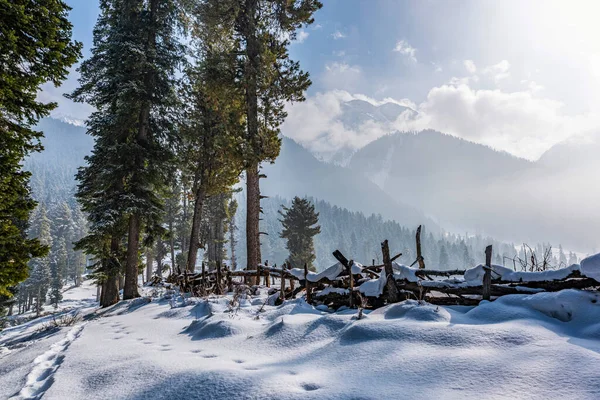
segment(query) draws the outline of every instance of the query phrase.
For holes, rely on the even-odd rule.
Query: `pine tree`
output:
[[[39,140],[43,134],[32,129],[38,119],[48,114],[57,104],[40,102],[38,96],[41,85],[51,81],[56,87],[66,78],[69,67],[79,58],[81,44],[71,40],[72,26],[67,17],[70,8],[61,0],[0,0],[0,12],[2,19],[0,26],[0,92],[0,180],[0,295],[9,296],[13,295],[7,288],[25,280],[28,272],[27,263],[33,257],[41,257],[47,251],[34,236],[26,237],[27,221],[36,204],[31,198],[29,186],[30,174],[22,169],[22,161],[29,153],[42,150]]]
[[[221,26],[232,26],[235,31],[238,60],[237,82],[244,95],[244,110],[246,118],[246,130],[243,153],[245,164],[247,193],[246,224],[247,268],[254,268],[261,262],[259,228],[261,199],[259,166],[262,161],[274,161],[280,152],[279,127],[286,117],[284,106],[288,101],[304,101],[303,93],[310,85],[308,74],[300,70],[299,64],[289,59],[288,48],[291,40],[295,38],[297,29],[313,22],[312,14],[323,5],[317,0],[209,0],[204,2],[208,30],[213,30]]]
[[[440,250],[438,260],[438,264],[441,269],[448,269],[449,263],[449,256],[443,243],[440,247]]]
[[[36,315],[39,315],[43,309],[50,283],[51,273],[51,264],[49,256],[32,259],[30,263],[30,276],[25,283],[24,289],[28,292],[30,296],[36,299],[35,304]],[[50,248],[53,244],[52,240],[50,220],[47,214],[46,206],[42,203],[38,207],[32,216],[30,234],[34,237],[39,238],[41,244]]]
[[[97,109],[88,120],[88,133],[96,138],[94,152],[88,159],[88,166],[77,175],[81,183],[79,194],[80,199],[88,197],[84,210],[93,215],[91,219],[92,236],[101,236],[111,242],[110,248],[117,249],[121,238],[117,236],[116,227],[126,220],[127,226],[127,251],[123,297],[127,299],[139,296],[137,285],[139,260],[140,232],[147,231],[150,241],[161,229],[163,206],[160,195],[167,183],[175,132],[172,120],[177,104],[174,87],[176,69],[182,60],[182,49],[176,40],[177,10],[173,0],[103,0],[100,5],[101,13],[94,31],[94,45],[91,57],[80,66],[80,87],[70,96],[77,101],[86,101]],[[111,255],[112,266],[117,259]]]
[[[568,263],[569,265],[578,264],[579,261],[578,260],[577,256],[574,252],[570,252],[569,255]]]
[[[230,248],[230,260],[231,270],[236,270],[237,268],[236,250],[235,250],[237,243],[236,234],[237,228],[235,216],[237,211],[238,205],[237,201],[233,197],[229,202],[227,207],[228,217],[229,246]]]
[[[55,259],[53,261],[50,266],[50,302],[56,309],[60,300],[62,300],[62,290],[64,273],[67,269],[68,257],[67,246],[64,237],[61,237],[58,241],[57,251],[53,255]]]
[[[312,271],[316,270],[313,264],[315,259],[313,237],[320,232],[320,226],[314,226],[318,221],[319,214],[315,212],[315,207],[306,199],[295,197],[290,208],[283,206],[283,210],[278,213],[284,218],[280,220],[283,227],[280,237],[287,240],[287,248],[290,254],[287,261],[292,267],[301,268],[306,264]]]
[[[207,7],[202,6],[197,9],[192,31],[192,46],[191,51],[194,62],[186,71],[184,98],[187,105],[185,116],[181,129],[183,141],[181,156],[182,172],[190,178],[193,197],[193,213],[186,269],[191,272],[195,269],[198,249],[201,247],[200,236],[203,208],[207,199],[229,191],[232,185],[236,183],[243,167],[240,155],[240,147],[243,137],[243,94],[235,84],[236,76],[236,64],[235,43],[232,26],[212,24],[212,18]]]
[[[559,255],[558,262],[564,267],[566,266],[568,261],[566,256],[562,247],[563,246],[559,244]]]

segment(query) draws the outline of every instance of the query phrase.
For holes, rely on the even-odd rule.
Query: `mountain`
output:
[[[472,231],[493,236],[499,239],[512,241],[561,243],[575,250],[588,251],[600,245],[600,241],[595,233],[600,223],[600,213],[595,206],[600,199],[599,185],[590,185],[594,180],[597,150],[582,145],[564,144],[551,150],[537,162],[527,161],[482,145],[433,131],[424,131],[417,133],[396,133],[379,138],[356,152],[349,163],[350,168],[367,176],[393,198],[425,211],[442,226],[456,232]]]
[[[375,105],[367,101],[354,99],[340,103],[340,110],[335,112],[335,116],[331,122],[339,127],[343,127],[344,130],[353,132],[358,136],[366,134],[372,130],[374,126],[387,132],[393,132],[395,129],[392,124],[400,117],[408,121],[415,119],[418,115],[418,112],[410,107],[391,102]],[[313,153],[318,159],[341,166],[346,166],[356,150],[353,144],[341,142],[337,136],[330,138],[326,137],[322,139],[338,144],[335,150],[320,151],[314,150]],[[310,148],[312,143],[302,143]],[[285,124],[282,132],[285,136]],[[325,133],[326,136],[331,133]]]
[[[339,119],[347,128],[354,129],[367,122],[394,122],[402,113],[406,112],[410,117],[414,118],[418,113],[410,107],[400,105],[396,103],[386,103],[379,105],[374,105],[366,101],[360,100],[352,100],[347,102],[342,103],[342,113]]]
[[[41,143],[45,149],[41,152],[31,154],[25,161],[25,168],[32,173],[31,185],[33,194],[36,200],[48,203],[63,201],[71,202],[76,188],[75,176],[78,168],[84,164],[84,157],[90,153],[93,146],[93,139],[85,133],[85,128],[50,118],[41,119],[36,129],[45,133]]]
[[[584,170],[590,168],[598,168],[600,165],[600,159],[598,156],[600,153],[600,132],[594,132],[586,135],[579,135],[572,137],[553,146],[542,155],[538,161],[538,163],[546,168],[554,171],[567,169],[568,170]]]
[[[373,213],[380,214],[385,218],[399,221],[406,226],[414,226],[425,223],[432,229],[437,229],[436,224],[416,208],[408,206],[381,189],[375,184],[362,172],[320,161],[306,149],[291,139],[283,137],[281,153],[275,164],[263,165],[263,171],[268,177],[261,181],[261,191],[264,195],[285,197],[289,199],[295,196],[305,196],[314,197],[353,211],[359,211],[369,215]]]

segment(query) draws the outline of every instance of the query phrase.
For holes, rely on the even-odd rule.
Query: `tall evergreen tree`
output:
[[[233,197],[229,202],[227,207],[228,219],[229,246],[230,248],[230,260],[231,270],[236,270],[237,268],[236,247],[237,243],[236,234],[237,228],[235,216],[238,206],[237,202]]]
[[[62,0],[0,0],[0,85],[0,295],[12,296],[8,288],[24,280],[27,276],[27,264],[32,257],[41,257],[47,251],[35,237],[26,237],[27,221],[36,204],[31,198],[29,186],[30,174],[22,170],[22,161],[29,153],[42,150],[40,140],[42,133],[31,129],[41,117],[46,116],[56,107],[55,103],[39,102],[38,93],[42,84],[51,82],[57,87],[66,77],[70,66],[75,63],[80,55],[81,44],[71,40],[72,26],[67,17],[70,9]]]
[[[284,106],[286,102],[304,100],[303,93],[310,84],[308,74],[300,70],[299,64],[289,58],[288,49],[291,40],[295,38],[297,29],[313,22],[312,15],[323,5],[317,0],[208,0],[203,2],[210,18],[209,31],[224,25],[232,26],[235,31],[238,60],[237,82],[244,94],[244,110],[247,124],[243,152],[245,164],[247,193],[246,222],[247,268],[255,268],[261,260],[260,245],[260,180],[259,166],[262,161],[274,161],[280,152],[279,127],[286,117]]]
[[[280,220],[283,227],[280,236],[288,241],[286,246],[290,253],[287,261],[292,267],[301,268],[306,264],[310,270],[315,271],[313,263],[315,259],[313,237],[320,232],[320,226],[314,226],[318,221],[319,214],[315,212],[314,206],[306,199],[295,197],[290,208],[283,207],[283,211],[279,210],[279,214],[284,218]]]
[[[96,138],[94,152],[88,159],[88,166],[80,174],[80,198],[89,196],[85,211],[94,213],[92,229],[112,236],[117,244],[120,240],[112,229],[125,220],[127,224],[127,252],[123,298],[139,297],[137,285],[141,231],[145,230],[151,239],[161,226],[163,206],[160,194],[167,182],[175,133],[173,122],[177,104],[175,93],[175,72],[182,59],[182,49],[176,38],[177,12],[174,0],[101,0],[101,13],[94,32],[94,45],[91,58],[85,61],[80,68],[80,87],[71,95],[74,100],[88,102],[96,108],[87,123],[88,133]]]
[[[183,143],[181,152],[182,166],[185,175],[191,177],[194,206],[186,270],[195,271],[198,250],[201,246],[200,237],[203,209],[206,199],[228,192],[231,186],[237,182],[242,169],[242,161],[239,151],[243,136],[243,94],[235,84],[236,64],[235,42],[232,27],[225,24],[213,24],[210,8],[202,5],[196,10],[197,15],[193,25],[191,54],[194,60],[194,65],[187,68],[184,98],[187,105],[184,121],[181,128]]]
[[[51,262],[49,256],[34,258],[30,263],[30,277],[26,282],[26,289],[29,293],[29,296],[35,298],[35,306],[36,314],[39,315],[43,309],[43,304],[45,303],[47,294],[51,280]],[[47,214],[46,206],[42,203],[36,210],[32,217],[30,234],[34,237],[39,238],[41,244],[50,248],[52,245],[52,241],[50,220]]]
[[[441,269],[447,269],[449,264],[449,257],[448,253],[444,244],[441,244],[440,249],[438,260],[438,264]]]

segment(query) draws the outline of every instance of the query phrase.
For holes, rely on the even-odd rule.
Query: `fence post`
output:
[[[206,282],[206,278],[205,263],[206,262],[202,261],[202,284],[204,289],[206,289],[207,286]]]
[[[420,239],[422,225],[419,225],[416,232],[416,242],[417,260],[419,265],[419,269],[425,269],[425,264],[424,259],[422,255],[421,244],[421,237]]]
[[[264,278],[264,282],[266,287],[269,288],[270,286],[270,272],[268,262],[268,260],[266,260],[265,263]]]
[[[353,297],[354,287],[354,281],[352,273],[352,266],[354,263],[353,259],[352,261],[351,259],[348,264],[349,282],[349,307],[352,308],[354,307],[354,301]]]
[[[491,300],[491,273],[492,269],[491,265],[492,253],[492,245],[490,245],[485,248],[486,262],[484,269],[485,270],[482,284],[483,284],[482,296],[483,300]]]
[[[311,303],[312,301],[312,299],[311,286],[308,280],[308,268],[306,263],[305,262],[304,269],[304,276],[306,295],[306,299],[307,303]]]
[[[282,270],[280,280],[280,297],[283,302],[285,299],[285,269],[285,263],[283,263],[282,266]]]
[[[290,279],[290,289],[292,293],[295,289],[295,284],[294,279]],[[284,265],[287,265],[287,269],[290,269],[290,264],[288,263],[284,263]]]
[[[381,243],[384,267],[386,275],[386,283],[388,303],[393,303],[398,301],[398,291],[394,277],[393,272],[393,268],[390,256],[389,250],[388,239]]]

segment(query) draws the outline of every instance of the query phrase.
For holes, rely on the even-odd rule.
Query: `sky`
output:
[[[345,144],[348,148],[357,149],[380,136],[395,130],[418,130],[430,128],[507,151],[517,156],[534,160],[553,145],[576,136],[597,134],[600,122],[600,25],[595,17],[600,12],[600,2],[593,1],[439,0],[402,1],[390,0],[323,0],[324,7],[315,14],[315,23],[299,31],[296,41],[291,44],[290,53],[311,76],[313,82],[305,103],[288,105],[289,118],[282,128],[283,133],[317,151]],[[394,102],[409,106],[417,112],[417,118],[409,118],[405,115],[388,124],[348,127],[340,124],[341,104],[352,99],[361,99],[376,104]],[[88,57],[92,41],[92,30],[98,14],[97,0],[66,0],[73,9],[70,16],[74,26],[74,38],[84,43],[84,57]],[[60,102],[53,116],[80,120],[84,119],[92,109],[84,104],[74,104],[61,96],[76,87],[77,72],[73,71],[60,89],[47,84],[39,95],[42,99]]]

